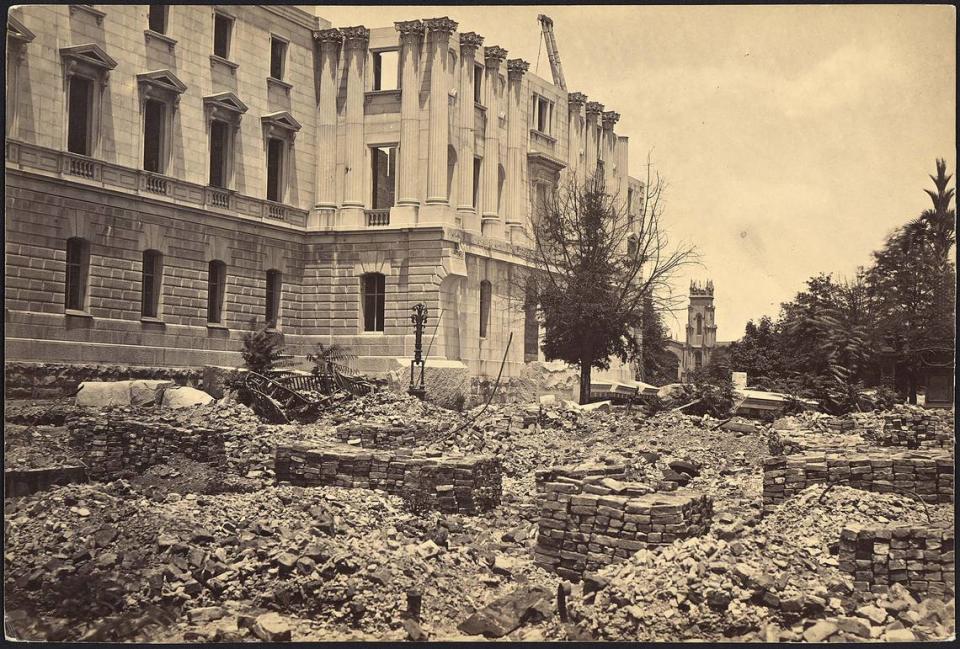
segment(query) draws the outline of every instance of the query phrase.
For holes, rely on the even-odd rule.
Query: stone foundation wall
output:
[[[156,379],[169,380],[181,385],[200,386],[203,371],[199,368],[153,367],[118,365],[57,364],[19,362],[6,362],[4,367],[5,385],[5,397],[9,399],[38,399],[66,397],[76,392],[81,382],[88,381],[110,381],[140,379]]]
[[[764,477],[763,494],[764,510],[768,512],[785,500],[813,484],[841,484],[868,491],[879,492],[913,492],[929,503],[946,503],[954,501],[953,455],[943,451],[921,451],[894,453],[887,451],[878,451],[870,453],[817,452],[769,458],[763,462]]]
[[[393,426],[382,424],[345,424],[337,427],[336,434],[341,442],[353,445],[357,445],[367,449],[395,449],[414,446],[418,438],[417,429],[400,426]]]
[[[585,476],[583,480],[557,475],[550,481],[544,481],[539,495],[540,517],[538,537],[534,555],[536,563],[570,581],[579,582],[584,573],[628,557],[640,549],[671,543],[675,540],[704,534],[709,528],[712,511],[712,500],[706,496],[689,490],[680,490],[669,494],[649,493],[651,487],[637,483],[622,482],[607,475]]]
[[[499,506],[502,490],[500,460],[490,456],[454,456],[432,457],[409,450],[371,452],[340,445],[316,446],[290,445],[277,447],[275,454],[275,472],[278,480],[306,486],[330,485],[351,488],[381,489],[392,494],[400,495],[414,511],[437,510],[446,513],[476,514]]]
[[[899,583],[918,596],[942,596],[946,593],[954,594],[955,572],[954,531],[950,529],[915,527],[866,528],[852,524],[841,531],[839,557],[839,568],[853,576],[855,591],[886,592],[891,585]]]
[[[104,409],[94,412],[73,414],[66,420],[71,446],[78,451],[91,479],[100,480],[119,478],[132,472],[140,472],[152,466],[163,463],[175,455],[183,455],[199,462],[223,464],[226,460],[224,441],[221,430],[211,427],[194,425],[188,428],[176,425],[176,414],[154,413],[145,409],[118,407]]]

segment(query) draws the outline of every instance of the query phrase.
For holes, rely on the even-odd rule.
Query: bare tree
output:
[[[651,300],[661,309],[673,308],[674,304],[669,284],[679,268],[695,259],[695,248],[683,245],[671,248],[662,221],[665,183],[648,163],[646,184],[632,207],[618,194],[607,193],[600,175],[579,182],[569,179],[535,211],[532,227],[533,244],[528,261],[530,270],[525,280],[535,293],[545,331],[543,350],[549,360],[559,359],[580,367],[580,402],[586,404],[590,393],[591,369],[608,369],[611,356],[616,356],[625,362],[637,356],[644,300]]]

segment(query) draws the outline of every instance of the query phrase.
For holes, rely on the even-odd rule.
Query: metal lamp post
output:
[[[410,379],[408,393],[416,396],[422,400],[425,396],[425,363],[422,353],[422,341],[424,328],[428,317],[428,310],[426,305],[422,303],[418,303],[412,307],[413,313],[411,316],[411,320],[414,325],[415,337],[415,343],[414,358],[411,362]],[[419,382],[415,382],[415,370],[418,366],[420,370]]]

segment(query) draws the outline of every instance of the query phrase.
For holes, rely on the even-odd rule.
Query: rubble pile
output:
[[[872,590],[883,592],[890,585],[899,583],[915,594],[943,596],[946,591],[953,595],[955,579],[954,546],[954,532],[952,528],[902,525],[865,528],[859,525],[850,525],[843,529],[840,536],[839,567],[853,577],[854,588],[859,591]]]
[[[851,454],[840,452],[813,453],[769,458],[763,463],[763,501],[765,510],[770,510],[779,503],[815,483],[844,484],[868,491],[888,492],[899,491],[913,492],[926,502],[941,503],[953,502],[953,456],[945,451],[936,450],[893,453],[877,450],[872,452]]]
[[[882,446],[902,446],[913,449],[918,448],[953,448],[955,441],[952,423],[946,426],[939,417],[923,412],[916,412],[904,409],[899,411],[885,414],[883,420],[883,428],[876,433],[876,442]]]
[[[71,445],[79,454],[87,468],[88,475],[93,479],[126,477],[154,465],[164,463],[176,455],[182,455],[204,462],[224,464],[226,460],[222,429],[209,423],[181,426],[177,415],[167,411],[130,407],[111,407],[100,410],[74,414],[66,421]]]
[[[277,446],[275,470],[278,481],[307,486],[331,485],[349,488],[382,489],[388,493],[402,495],[414,511],[433,510],[449,513],[457,512],[472,514],[486,511],[499,505],[502,491],[500,460],[490,456],[451,456],[433,457],[409,449],[390,452],[369,452],[342,445],[297,445]]]
[[[72,400],[40,401],[9,401],[4,403],[4,421],[8,424],[42,426],[63,426],[68,415],[76,411],[76,407]]]
[[[28,426],[5,424],[4,429],[4,467],[6,471],[17,470],[45,469],[80,465],[81,461],[78,455],[70,446],[67,431],[62,427],[42,426]]]
[[[613,640],[661,640],[665,638],[715,640],[817,641],[836,635],[838,640],[893,639],[906,623],[884,624],[886,610],[878,622],[862,618],[863,595],[854,591],[852,580],[839,569],[838,553],[841,530],[852,523],[874,525],[896,519],[911,524],[926,524],[926,517],[908,496],[865,492],[842,486],[814,485],[779,505],[771,515],[736,538],[724,540],[712,533],[679,541],[655,550],[643,549],[622,562],[584,576],[584,599],[574,601],[572,613],[580,628],[594,638]],[[918,638],[945,638],[952,631],[937,620],[924,631],[916,628]],[[935,521],[953,516],[946,506],[930,507]],[[928,605],[943,612],[944,603]],[[865,595],[876,599],[877,592]]]

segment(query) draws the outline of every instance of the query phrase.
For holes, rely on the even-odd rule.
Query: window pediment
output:
[[[20,43],[25,44],[33,41],[36,35],[30,30],[19,20],[12,15],[8,15],[7,37]]]
[[[291,141],[296,138],[296,133],[301,129],[301,125],[288,111],[282,111],[262,116],[261,119],[262,124],[268,137],[280,137]]]
[[[233,92],[224,92],[213,95],[205,96],[203,99],[205,114],[206,112],[208,119],[215,118],[235,123],[238,123],[248,108]]]
[[[179,105],[180,97],[188,87],[167,69],[137,74],[137,81],[143,99],[159,99],[169,101],[175,105]]]
[[[91,43],[82,45],[60,48],[60,54],[66,68],[66,76],[71,76],[78,72],[84,72],[89,75],[101,77],[105,80],[110,70],[114,69],[118,63],[103,50],[98,44]]]

